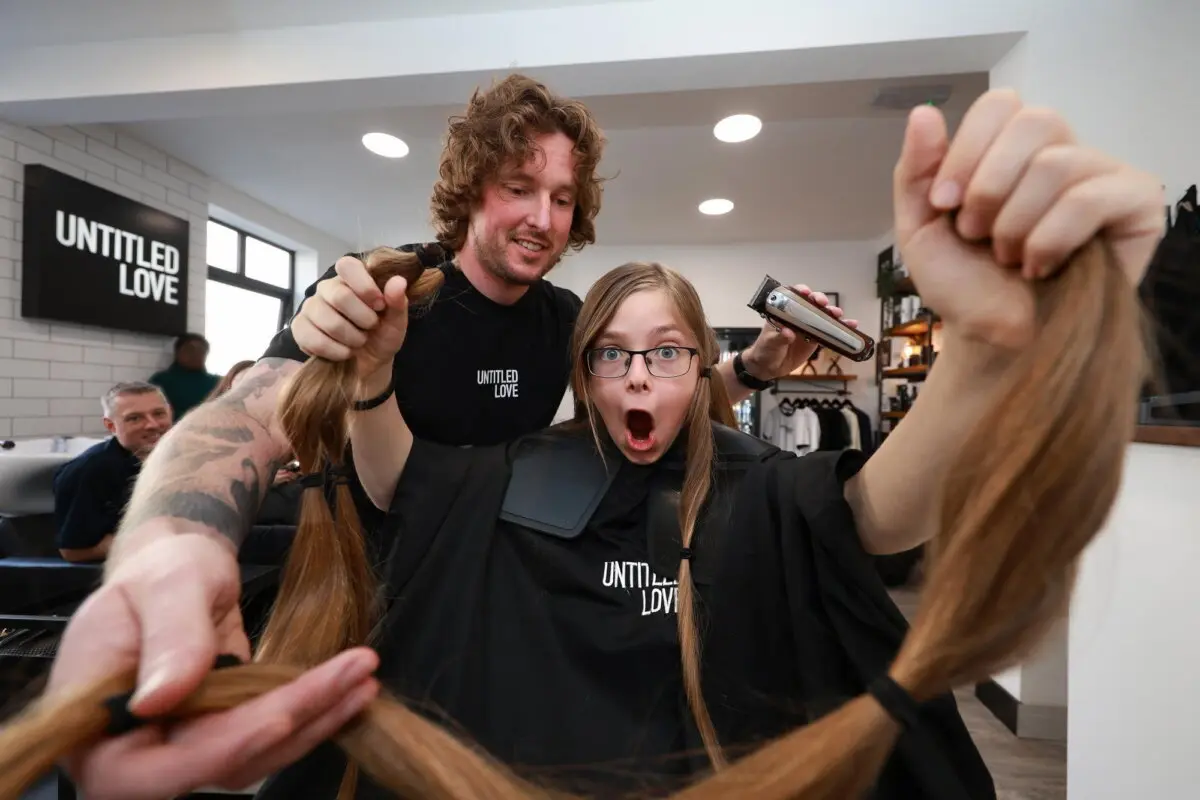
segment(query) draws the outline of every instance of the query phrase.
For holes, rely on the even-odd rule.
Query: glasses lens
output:
[[[653,375],[664,378],[680,377],[688,372],[691,366],[692,354],[689,350],[677,347],[666,346],[658,348],[647,354],[646,358],[649,371]]]
[[[628,368],[630,356],[624,351],[618,348],[601,348],[588,352],[588,364],[590,372],[598,377],[613,378],[621,377],[626,374]]]

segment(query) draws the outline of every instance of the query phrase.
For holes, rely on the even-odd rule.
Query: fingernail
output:
[[[939,182],[932,191],[930,201],[935,206],[944,209],[948,209],[957,207],[961,199],[961,190],[956,182],[947,180]]]
[[[139,704],[146,698],[154,693],[167,683],[170,675],[168,668],[163,665],[154,669],[147,678],[137,689],[131,698],[130,705],[135,706]]]

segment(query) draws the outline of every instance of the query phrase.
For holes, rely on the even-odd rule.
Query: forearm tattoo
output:
[[[120,529],[132,529],[158,517],[188,521],[225,537],[239,547],[248,532],[284,455],[270,432],[274,423],[274,401],[284,380],[301,365],[289,359],[264,359],[235,390],[187,415],[156,448],[143,467]]]

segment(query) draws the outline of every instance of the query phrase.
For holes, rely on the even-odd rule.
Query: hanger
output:
[[[790,416],[794,414],[796,406],[790,398],[785,398],[777,404],[781,413],[786,416]]]

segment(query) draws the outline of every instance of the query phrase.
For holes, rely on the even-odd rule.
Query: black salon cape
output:
[[[739,455],[720,462],[735,470],[728,499],[697,534],[695,564],[702,617],[705,696],[723,744],[734,756],[834,709],[887,669],[907,628],[859,542],[841,486],[866,460],[858,452],[816,453],[799,457],[728,429],[720,429]],[[500,750],[511,746],[507,736],[531,736],[556,746],[602,724],[610,702],[577,714],[596,689],[539,699],[544,715],[555,719],[538,735],[536,712],[515,722],[510,698],[495,688],[515,682],[512,693],[531,697],[578,685],[575,676],[552,671],[590,668],[560,657],[569,647],[530,629],[546,616],[488,588],[512,585],[524,596],[525,583],[510,583],[523,566],[511,553],[559,549],[563,541],[497,519],[511,471],[512,448],[450,449],[417,442],[397,494],[406,507],[393,509],[377,546],[389,604],[378,643],[383,683],[415,703],[414,708]],[[902,735],[872,797],[876,800],[989,800],[995,796],[991,778],[958,714],[951,695],[924,705],[921,726]],[[592,520],[642,519],[648,487],[682,476],[681,447],[651,468],[624,464]],[[259,798],[334,798],[345,760],[329,743],[269,780],[260,791]],[[658,729],[644,735],[703,752],[681,691],[663,701],[647,701]],[[633,674],[678,671],[678,652],[661,646],[636,657],[608,689],[623,695],[638,689]],[[541,603],[570,604],[586,597],[586,588],[574,594],[566,583],[566,594],[532,595]],[[497,653],[495,636],[513,640],[497,668],[482,653]],[[358,799],[391,796],[360,776]],[[631,787],[615,785],[610,793],[592,787],[591,797],[610,797]],[[610,739],[625,741],[642,734],[637,730],[613,731]],[[500,668],[510,677],[499,679],[487,671]],[[659,546],[656,572],[672,574],[662,566]]]

